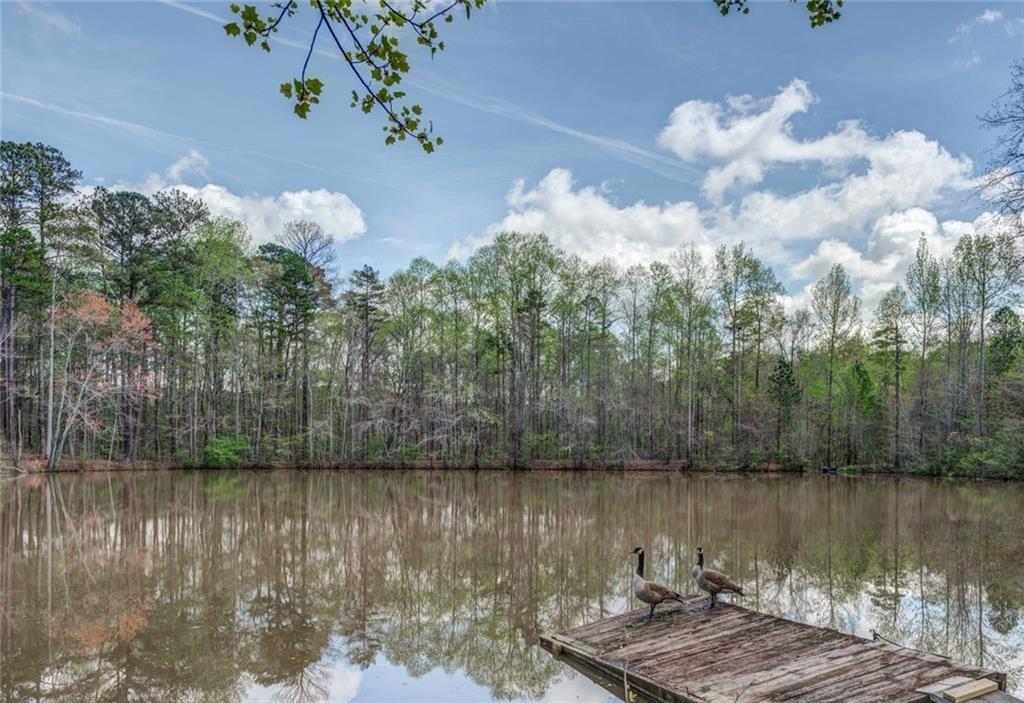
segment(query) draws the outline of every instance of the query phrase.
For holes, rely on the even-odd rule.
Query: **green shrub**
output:
[[[524,451],[527,457],[534,459],[552,459],[559,458],[560,452],[557,439],[553,433],[548,432],[538,434],[528,433],[524,439]]]
[[[1009,420],[990,437],[972,437],[968,445],[968,450],[959,458],[952,471],[955,475],[995,478],[1024,478],[1024,422],[1017,420]]]
[[[209,438],[204,449],[204,464],[206,468],[217,469],[231,469],[239,466],[244,455],[248,452],[249,444],[246,438],[239,436],[215,436]]]
[[[378,462],[383,461],[385,445],[384,439],[378,435],[372,435],[365,440],[363,451],[363,455],[366,460]]]

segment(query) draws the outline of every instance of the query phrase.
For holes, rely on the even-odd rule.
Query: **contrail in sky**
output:
[[[388,184],[355,172],[337,171],[299,160],[279,156],[256,150],[226,145],[206,140],[164,131],[153,127],[93,112],[71,109],[28,96],[0,91],[0,98],[50,112],[115,128],[144,137],[184,142],[214,149],[255,157],[308,169],[347,179],[357,179],[387,188],[395,188],[393,184]]]
[[[625,141],[594,134],[567,126],[503,100],[474,94],[435,79],[429,80],[406,78],[407,82],[427,92],[479,111],[532,125],[591,143],[628,162],[653,172],[665,178],[692,185],[698,185],[703,177],[704,172],[677,159],[639,147]],[[178,0],[159,0],[165,5],[203,18],[213,22],[224,24],[230,20]],[[304,51],[308,50],[308,45],[278,35],[273,36],[272,41]],[[337,54],[316,49],[316,54],[339,60]]]

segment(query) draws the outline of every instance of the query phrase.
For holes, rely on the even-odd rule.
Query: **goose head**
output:
[[[636,573],[640,578],[644,578],[644,551],[643,547],[638,546],[631,552],[638,557]]]
[[[702,568],[704,563],[703,550],[702,546],[698,546],[696,551],[697,555],[697,562],[698,566]]]

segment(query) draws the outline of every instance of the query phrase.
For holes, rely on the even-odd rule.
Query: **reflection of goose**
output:
[[[644,548],[636,547],[632,553],[638,555],[638,566],[633,578],[633,592],[639,600],[650,605],[650,611],[646,620],[652,619],[656,606],[667,600],[676,600],[683,603],[683,597],[678,593],[651,581],[646,580],[644,576]]]
[[[743,590],[724,574],[714,570],[703,568],[704,560],[702,547],[698,546],[697,550],[698,562],[692,571],[692,575],[698,587],[711,595],[710,602],[706,609],[714,608],[717,596],[721,591],[731,591],[743,597]]]

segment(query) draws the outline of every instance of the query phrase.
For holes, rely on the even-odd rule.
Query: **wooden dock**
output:
[[[615,616],[561,633],[541,636],[541,646],[583,671],[609,678],[621,692],[624,673],[631,689],[652,700],[669,703],[747,703],[777,701],[808,703],[845,702],[925,703],[930,695],[918,690],[953,677],[996,680],[1001,691],[1005,690],[1006,674],[955,663],[943,657],[766,615],[735,605],[721,603],[709,612],[701,609],[708,602],[705,596],[687,596],[685,604],[660,605],[652,622],[645,622],[646,608]],[[1002,692],[975,699],[985,703],[1023,703]]]

